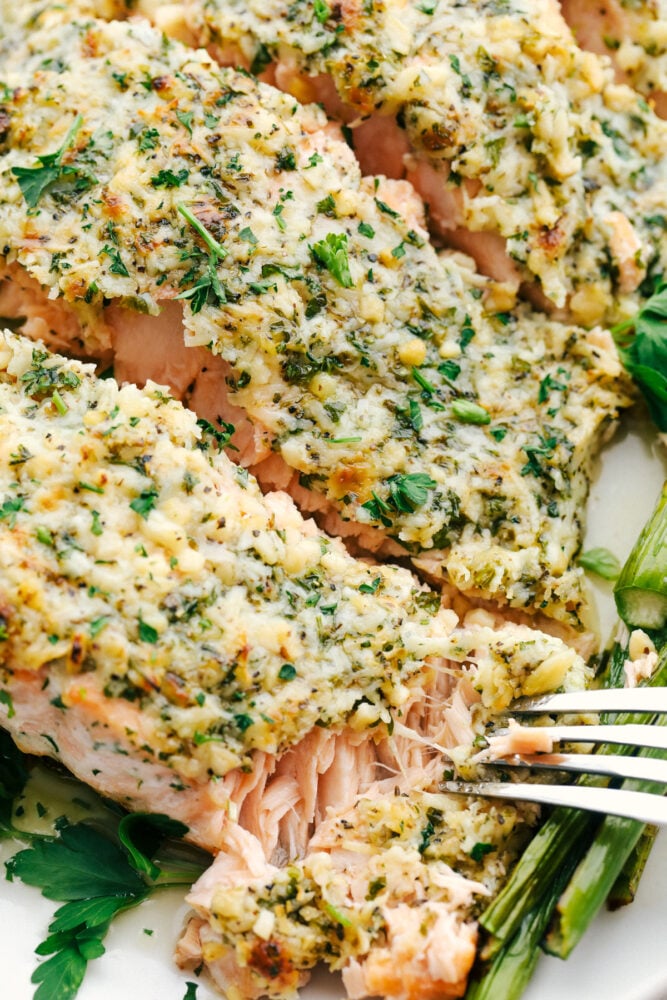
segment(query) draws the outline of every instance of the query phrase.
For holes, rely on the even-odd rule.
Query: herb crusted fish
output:
[[[364,537],[375,529],[399,542],[400,550],[428,561],[428,571],[467,591],[578,623],[582,604],[580,571],[574,569],[591,455],[601,432],[628,401],[612,341],[602,330],[587,331],[500,306],[497,287],[474,274],[467,260],[437,254],[428,241],[407,186],[361,176],[354,157],[320,112],[240,73],[218,69],[205,54],[167,40],[144,22],[108,23],[84,20],[32,33],[1,60],[5,86],[2,109],[0,232],[15,315],[37,314],[46,331],[68,325],[73,346],[91,355],[108,355],[121,328],[140,345],[152,329],[151,354],[158,358],[163,316],[184,328],[187,342],[217,352],[230,368],[215,387],[211,413],[223,414],[229,402],[243,409],[281,459],[267,468],[264,483],[277,479],[319,495]]]
[[[639,93],[616,83],[609,62],[578,47],[555,0],[459,3],[454,0],[321,3],[247,0],[187,0],[182,4],[184,23],[225,63],[240,59],[304,100],[319,100],[357,129],[355,142],[366,171],[409,177],[430,205],[433,225],[448,241],[472,253],[488,272],[514,282],[535,281],[534,298],[570,310],[568,314],[587,325],[629,311],[656,255],[665,261],[664,230],[656,217],[664,217],[666,128]],[[654,20],[656,4],[633,4],[627,19],[643,19],[634,9],[645,7],[645,45],[660,48],[662,23]]]

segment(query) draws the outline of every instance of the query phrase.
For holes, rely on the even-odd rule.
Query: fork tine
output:
[[[587,690],[536,697],[519,699],[512,703],[506,714],[560,713],[611,712],[632,712],[667,713],[667,688],[638,687],[630,689],[613,689]]]
[[[649,793],[578,785],[552,785],[506,782],[483,782],[473,783],[449,781],[443,784],[444,790],[451,793],[517,800],[570,807],[634,819],[646,823],[662,825],[667,824],[667,800],[660,796]]]
[[[653,781],[667,784],[667,761],[653,758],[597,754],[519,754],[508,758],[485,762],[485,766],[491,765],[506,767],[527,767],[539,769],[564,771],[578,773],[591,773],[620,778],[630,778]]]
[[[624,745],[667,750],[667,727],[636,724],[625,724],[623,725],[585,725],[534,727],[535,733],[546,734],[555,742],[592,743],[605,743],[617,745]],[[493,736],[506,736],[510,731],[506,729],[495,730]]]

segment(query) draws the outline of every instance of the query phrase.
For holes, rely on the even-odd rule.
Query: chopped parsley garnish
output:
[[[482,861],[487,854],[495,851],[496,847],[490,843],[477,842],[470,851],[470,856],[472,860],[478,863]]]
[[[350,270],[350,263],[347,252],[347,237],[345,233],[327,233],[324,239],[312,244],[310,248],[312,254],[319,263],[324,265],[329,272],[343,288],[353,288],[354,284]]]
[[[201,451],[206,451],[209,447],[211,438],[215,441],[218,451],[222,451],[225,447],[230,447],[230,440],[235,431],[235,426],[218,418],[221,429],[219,431],[212,423],[201,417],[197,422],[198,427],[202,430],[202,437],[198,445]]]
[[[490,423],[491,419],[490,415],[487,410],[478,404],[468,400],[462,399],[456,399],[451,404],[451,412],[460,422],[477,425],[485,425]]]
[[[102,615],[97,618],[92,620],[89,625],[89,633],[92,638],[94,638],[99,635],[111,620],[111,616],[107,615]]]
[[[181,186],[189,179],[189,171],[184,168],[178,171],[177,173],[168,168],[159,171],[151,180],[151,185],[155,188],[173,189]]]
[[[617,557],[607,549],[603,547],[596,547],[581,553],[578,559],[578,564],[586,570],[595,574],[607,580],[613,581],[617,579],[621,570],[621,566]]]
[[[50,186],[61,180],[70,180],[75,182],[75,189],[85,190],[94,183],[94,178],[75,167],[62,162],[66,153],[72,146],[77,135],[83,124],[83,116],[77,115],[68,132],[62,145],[56,152],[37,156],[37,165],[29,168],[17,167],[12,168],[12,174],[16,177],[25,201],[30,209],[36,208],[44,194]]]
[[[374,594],[376,593],[381,582],[381,577],[379,576],[373,579],[372,583],[362,583],[358,588],[361,593]]]
[[[437,484],[431,477],[424,473],[396,474],[385,480],[388,492],[384,500],[373,490],[372,499],[362,504],[363,509],[368,510],[374,520],[380,520],[386,527],[390,527],[392,523],[387,515],[392,512],[403,513],[412,513],[419,507],[424,505],[428,498],[428,491],[436,488]]]
[[[20,376],[20,382],[24,385],[26,393],[37,400],[43,398],[57,390],[68,390],[77,388],[81,382],[80,377],[73,372],[56,364],[48,366],[43,363],[50,357],[49,353],[35,348],[32,352],[32,363],[30,368]]]
[[[279,680],[288,681],[293,680],[297,675],[296,669],[292,663],[284,663],[281,667],[278,673]]]
[[[358,224],[358,232],[363,236],[369,238],[373,238],[375,235],[375,231],[371,225],[363,221]]]
[[[7,520],[10,529],[14,527],[16,522],[16,514],[25,509],[25,498],[18,496],[7,498],[0,507],[0,521]]]
[[[152,488],[147,490],[142,491],[135,499],[130,502],[130,508],[140,515],[143,519],[147,519],[150,511],[154,509],[156,501],[159,495],[157,490]]]
[[[376,205],[381,212],[395,219],[400,219],[400,214],[392,208],[385,202],[381,200],[376,197],[374,200]]]
[[[154,627],[148,624],[141,618],[138,619],[138,634],[141,641],[151,644],[157,644],[159,637],[159,633]]]
[[[177,110],[176,112],[176,116],[179,121],[186,129],[192,137],[192,132],[193,112],[188,112]]]
[[[176,299],[189,300],[192,312],[196,314],[206,305],[221,305],[227,303],[227,294],[218,277],[216,260],[224,261],[229,252],[214,238],[202,224],[184,204],[180,203],[177,206],[179,212],[204,241],[209,250],[206,267],[193,286],[177,295]]]
[[[321,358],[316,358],[309,352],[304,353],[293,351],[286,351],[281,364],[283,376],[289,384],[299,384],[308,382],[317,374],[324,372],[329,374],[342,366],[342,362],[334,356],[328,356]]]
[[[264,44],[260,44],[254,55],[250,68],[250,73],[256,76],[261,74],[272,61],[272,57],[268,49]]]
[[[277,172],[292,171],[296,170],[297,165],[295,155],[293,150],[285,147],[276,155],[276,168]]]
[[[160,134],[158,130],[154,128],[147,128],[142,131],[139,137],[139,151],[147,151],[155,149],[159,145]]]
[[[324,24],[330,16],[330,9],[325,0],[313,0],[313,10],[315,17],[320,24]]]
[[[122,259],[118,248],[107,245],[105,245],[100,253],[108,256],[111,260],[110,272],[115,274],[123,276],[129,277],[129,273]]]

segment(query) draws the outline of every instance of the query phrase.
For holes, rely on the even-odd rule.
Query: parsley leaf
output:
[[[595,574],[607,580],[616,580],[620,574],[621,566],[617,557],[607,549],[603,547],[596,547],[581,553],[578,559],[578,564],[586,570]]]
[[[227,302],[226,290],[218,278],[216,261],[224,261],[229,252],[222,246],[183,203],[178,203],[177,208],[179,212],[202,239],[210,251],[205,269],[193,286],[177,295],[176,299],[189,300],[192,313],[196,314],[206,305],[221,305]]]
[[[86,823],[69,825],[66,821],[56,825],[60,837],[40,839],[29,849],[21,851],[6,863],[7,878],[17,877],[26,883],[40,888],[45,897],[65,902],[54,914],[47,938],[35,950],[39,956],[52,956],[36,968],[31,981],[39,985],[33,1000],[73,1000],[84,978],[88,962],[104,953],[103,941],[112,920],[118,913],[141,903],[156,886],[191,884],[204,867],[202,852],[183,854],[182,846],[169,844],[167,838],[184,836],[188,827],[163,815],[132,814],[121,818],[112,840],[113,821],[105,823],[105,833]],[[4,774],[0,755],[0,780]]]
[[[100,253],[108,256],[111,260],[111,264],[110,269],[111,273],[129,277],[129,272],[121,257],[120,252],[117,248],[107,245],[105,245]]]
[[[16,167],[12,168],[12,174],[16,177],[25,201],[30,209],[36,208],[43,195],[50,186],[59,180],[67,177],[76,178],[83,181],[86,186],[90,186],[92,178],[73,167],[62,163],[65,154],[71,147],[83,123],[83,116],[77,115],[68,132],[62,145],[56,152],[37,156],[38,164],[30,168]]]
[[[636,316],[612,328],[611,332],[616,342],[621,360],[645,398],[651,417],[661,431],[667,431],[667,283],[661,281],[653,294],[641,308]]]
[[[12,835],[16,832],[12,824],[14,801],[22,792],[28,780],[28,773],[25,767],[23,755],[18,749],[9,735],[5,730],[0,729],[0,838]],[[11,718],[14,713],[11,696],[3,690],[0,694],[0,700],[8,707],[8,717]]]
[[[130,502],[129,507],[146,520],[149,513],[155,506],[155,502],[159,494],[157,490],[152,488],[143,491],[135,499]]]
[[[341,286],[348,288],[355,287],[351,276],[349,266],[347,234],[329,233],[324,239],[310,246],[311,251],[316,260],[323,264]]]
[[[186,169],[181,169],[176,173],[170,169],[162,169],[151,180],[151,185],[155,188],[161,188],[170,189],[179,187],[187,181],[189,176],[189,171]]]
[[[374,520],[381,520],[386,527],[390,527],[392,523],[387,515],[392,511],[399,513],[413,513],[419,507],[424,505],[428,498],[428,491],[436,488],[437,484],[431,477],[424,473],[396,474],[390,477],[385,481],[389,492],[384,500],[376,492],[372,492],[372,499],[361,505],[369,512]]]

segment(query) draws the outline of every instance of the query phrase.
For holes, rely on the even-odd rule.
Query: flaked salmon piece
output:
[[[0,162],[5,192],[0,209],[0,234],[10,265],[24,267],[49,296],[98,312],[119,352],[122,377],[173,375],[174,386],[217,428],[229,405],[243,409],[254,425],[239,428],[236,457],[257,469],[272,447],[294,471],[303,490],[324,496],[323,517],[337,531],[329,507],[352,525],[358,545],[418,557],[461,590],[521,608],[538,609],[580,628],[582,572],[571,565],[580,545],[580,523],[595,444],[620,407],[629,403],[614,345],[596,332],[548,321],[521,308],[510,310],[500,288],[480,277],[462,255],[437,254],[427,240],[418,203],[407,182],[362,178],[349,146],[325,130],[322,113],[238,73],[217,69],[206,54],[167,42],[144,22],[108,24],[86,20],[35,33],[4,60],[4,76],[21,96],[6,102],[10,127]],[[68,172],[86,190],[26,187],[35,158],[65,143]],[[188,361],[177,343],[180,306],[188,346],[210,349],[231,367],[229,374],[205,364],[207,389],[197,387],[195,356]],[[57,75],[59,111],[44,99],[59,52],[69,69]],[[628,273],[631,238],[618,216],[611,216]],[[83,116],[78,113],[82,88],[93,96]],[[217,405],[213,369],[224,377]],[[33,198],[54,211],[29,211]],[[397,547],[377,545],[389,535]]]
[[[666,129],[633,90],[616,84],[609,60],[578,47],[556,0],[515,0],[499,7],[481,0],[465,4],[442,0],[427,9],[415,1],[343,9],[320,20],[309,6],[296,15],[284,0],[265,2],[238,0],[183,0],[183,15],[193,33],[219,59],[244,57],[246,67],[273,64],[272,82],[302,99],[322,101],[328,112],[355,128],[355,145],[365,170],[410,178],[428,203],[433,229],[450,244],[472,253],[488,273],[536,283],[530,295],[550,308],[568,309],[570,318],[587,323],[627,315],[639,283],[629,289],[608,273],[608,260],[616,261],[604,219],[615,208],[635,227],[643,250],[637,264],[644,275],[653,254],[665,257],[665,238],[651,221],[645,202],[648,189],[664,190]],[[662,3],[648,2],[631,7],[611,2],[593,5],[571,3],[564,8],[580,24],[609,17],[633,24],[629,32],[610,34],[621,43],[613,55],[632,74],[633,57],[639,73],[662,72],[662,56],[647,58],[652,38],[661,54]],[[576,294],[588,290],[584,304]]]
[[[229,821],[238,819],[261,838],[266,855],[286,858],[299,853],[333,801],[341,801],[343,763],[349,763],[348,801],[376,777],[375,762],[390,760],[389,749],[377,750],[396,716],[409,743],[438,730],[437,712],[446,706],[450,688],[439,683],[440,671],[466,676],[479,694],[483,712],[496,714],[518,695],[585,683],[586,670],[580,656],[558,639],[510,622],[497,629],[490,617],[462,622],[404,568],[360,562],[302,518],[286,494],[261,495],[253,479],[218,451],[214,435],[200,432],[193,415],[152,382],[143,390],[93,378],[90,367],[54,355],[8,332],[0,338],[0,657],[3,723],[26,750],[60,758],[78,777],[131,808],[164,809],[191,826],[191,836],[206,847],[218,848]],[[429,707],[423,715],[414,707],[422,697]]]
[[[636,0],[632,4],[611,0],[590,4],[569,0],[561,0],[561,6],[565,19],[573,30],[578,43],[584,48],[611,57],[619,81],[630,85],[651,99],[659,116],[667,117],[667,4],[662,0]]]
[[[475,901],[496,889],[528,833],[532,814],[514,806],[498,808],[487,803],[468,805],[436,792],[437,783],[419,782],[411,774],[372,786],[349,807],[336,809],[318,827],[302,860],[258,876],[245,866],[220,858],[193,889],[189,899],[197,914],[187,931],[178,958],[192,967],[203,960],[215,981],[233,996],[284,996],[320,959],[342,974],[349,997],[382,996],[417,1000],[421,996],[462,996],[474,956],[477,933],[472,917]],[[472,850],[478,841],[492,845],[482,857]]]

